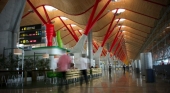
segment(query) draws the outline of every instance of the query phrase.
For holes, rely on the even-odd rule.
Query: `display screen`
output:
[[[46,35],[45,36],[45,32],[42,28],[42,25],[40,24],[36,24],[36,25],[22,26],[21,25],[20,30],[19,39],[20,37],[19,42],[21,44],[36,44],[45,43],[46,39],[45,41],[44,38]]]
[[[37,38],[24,39],[20,39],[19,44],[36,44],[45,43],[45,38],[39,37],[35,37]]]
[[[20,27],[20,31],[25,31],[36,30],[40,29],[38,30],[42,29],[42,24],[38,24],[34,25],[22,26]]]
[[[27,31],[29,32],[21,33],[20,34],[20,38],[28,37],[32,37],[35,36],[33,37],[38,36],[44,36],[44,33],[43,35],[44,31]]]

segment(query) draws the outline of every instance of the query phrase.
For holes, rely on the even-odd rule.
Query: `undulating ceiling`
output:
[[[124,55],[128,59],[134,59],[139,53],[141,49],[147,40],[152,31],[161,17],[163,12],[168,7],[170,0],[97,0],[99,2],[96,10],[94,14],[94,18],[98,17],[97,16],[106,4],[109,3],[95,23],[91,30],[93,37],[93,51],[96,52],[99,46],[101,46],[104,40],[105,36],[108,36],[108,38],[104,44],[103,48],[102,56],[105,56],[110,49],[107,49],[109,44],[110,48],[113,44],[112,50],[110,52],[121,59]],[[76,36],[80,39],[82,34],[83,34],[88,23],[89,18],[93,11],[92,11],[95,5],[96,0],[33,0],[29,0],[33,5],[42,17],[46,22],[50,21],[54,26],[56,31],[60,30],[63,43],[68,49],[75,46],[77,42],[73,36],[72,36],[68,30],[75,32]],[[44,23],[33,9],[27,1],[24,11],[23,16],[21,22],[21,26],[28,25]],[[0,6],[5,4],[4,0],[0,0]],[[49,6],[53,7],[52,11],[48,9]],[[67,25],[68,29],[64,26],[63,22]],[[108,31],[109,27],[112,28]],[[0,7],[2,11],[3,7]],[[46,11],[48,13],[45,13],[45,9]],[[107,34],[109,31],[109,35]],[[61,22],[60,17],[62,20]]]

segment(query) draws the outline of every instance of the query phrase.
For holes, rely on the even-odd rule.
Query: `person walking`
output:
[[[79,69],[81,74],[81,78],[80,78],[80,85],[82,85],[83,82],[83,77],[84,77],[86,84],[88,84],[87,70],[89,65],[89,61],[87,57],[86,54],[82,54],[81,57],[80,57],[78,62],[79,62]],[[82,76],[83,76],[83,77]]]
[[[61,56],[60,57],[57,64],[58,69],[57,67],[58,72],[60,72],[62,76],[61,82],[61,86],[59,86],[58,91],[60,93],[64,92],[62,90],[64,83],[65,80],[66,82],[66,74],[67,70],[71,67],[72,61],[70,57],[68,55],[64,54]],[[67,91],[68,87],[66,84],[66,89]]]

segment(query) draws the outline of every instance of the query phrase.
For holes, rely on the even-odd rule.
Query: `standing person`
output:
[[[111,74],[111,64],[109,64],[109,74]]]
[[[81,75],[82,75],[84,76],[82,77],[81,77],[80,81],[80,85],[82,85],[83,81],[83,77],[84,77],[86,84],[88,84],[87,70],[89,65],[89,63],[88,65],[89,61],[86,56],[86,54],[81,54],[83,55],[79,58],[80,66],[81,67],[79,67]]]
[[[125,73],[125,69],[126,67],[124,63],[123,68],[124,73]]]
[[[59,86],[58,91],[59,93],[63,92],[61,91],[64,84],[64,81],[66,81],[66,73],[68,69],[69,69],[72,62],[70,57],[68,55],[64,54],[61,56],[60,57],[57,64],[58,69],[57,69],[62,75],[62,77],[61,86]],[[67,85],[66,88],[67,89],[68,89]]]

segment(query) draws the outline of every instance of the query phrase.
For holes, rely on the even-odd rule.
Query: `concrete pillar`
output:
[[[135,70],[138,75],[140,73],[138,64],[138,60],[135,60]]]
[[[144,77],[146,74],[145,68],[146,69],[144,62],[145,62],[144,59],[144,53],[140,53],[141,66],[141,73]]]
[[[142,68],[143,72],[143,77],[144,75],[147,83],[151,83],[155,82],[155,77],[153,69],[152,59],[152,55],[151,52],[147,52],[149,53],[141,53],[140,56],[141,61],[143,61],[142,67],[144,68]]]
[[[7,4],[5,6],[2,11],[0,15],[0,54],[4,53],[3,52],[3,48],[5,47],[6,48],[11,48],[16,47],[16,45],[18,37],[17,38],[19,29],[20,26],[20,23],[23,13],[25,6],[26,0],[8,0]],[[12,52],[14,51],[10,50],[8,50]],[[7,53],[7,51],[4,52]]]
[[[95,66],[97,63],[99,65],[99,61],[94,63],[96,64],[94,65],[93,60],[93,53],[92,40],[92,31],[90,31],[87,37],[87,54],[89,58],[90,63],[91,67],[93,65]]]
[[[134,62],[133,60],[132,65],[133,70],[135,70],[135,60]]]
[[[141,61],[139,60],[137,60],[137,68],[139,68],[139,73],[141,73]]]

